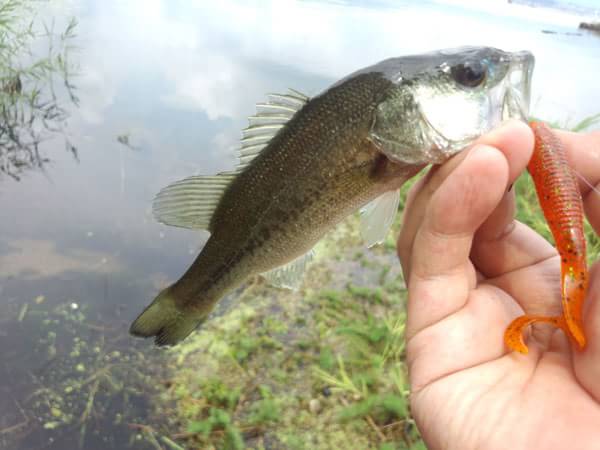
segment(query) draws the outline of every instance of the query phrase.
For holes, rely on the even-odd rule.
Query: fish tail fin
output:
[[[130,334],[140,337],[155,337],[155,344],[159,346],[171,346],[176,344],[184,339],[205,319],[206,315],[199,315],[181,309],[177,304],[174,295],[169,288],[165,288],[153,301],[135,320],[130,327]]]

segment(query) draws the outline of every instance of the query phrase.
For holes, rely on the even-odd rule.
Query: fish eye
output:
[[[451,68],[451,75],[456,82],[463,86],[471,88],[481,85],[485,80],[487,76],[487,66],[479,61],[467,61],[467,62],[456,65]]]

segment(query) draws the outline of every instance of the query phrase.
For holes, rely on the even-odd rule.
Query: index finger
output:
[[[435,380],[455,372],[501,356],[505,352],[501,336],[509,322],[518,312],[515,303],[499,289],[488,285],[482,285],[475,289],[475,270],[469,258],[474,233],[494,209],[505,192],[511,170],[511,163],[501,149],[479,144],[469,150],[456,168],[446,176],[427,203],[424,216],[415,235],[408,281],[407,321],[406,325],[407,357],[412,393],[416,393]]]
[[[469,150],[467,149],[440,166],[434,167],[421,182],[416,184],[411,191],[405,209],[403,223],[398,240],[397,247],[398,252],[406,279],[408,279],[411,269],[411,263],[410,256],[413,252],[413,245],[417,231],[421,227],[425,214],[425,210],[432,196],[446,178],[462,161],[466,156]],[[530,158],[533,147],[533,134],[527,125],[520,121],[512,120],[504,123],[496,129],[480,137],[475,144],[484,144],[501,150],[509,162],[509,183],[513,182],[523,170]]]

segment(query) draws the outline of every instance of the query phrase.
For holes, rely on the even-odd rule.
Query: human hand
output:
[[[600,274],[600,266],[596,263],[590,271],[590,283],[584,313],[584,326],[588,343],[583,352],[573,349],[562,331],[543,325],[534,325],[526,341],[529,348],[528,356],[510,352],[504,347],[503,334],[511,320],[524,313],[546,315],[560,314],[560,262],[553,246],[528,227],[514,220],[515,204],[514,191],[506,191],[525,168],[533,148],[533,134],[526,125],[512,121],[482,137],[476,145],[434,169],[414,186],[408,198],[403,227],[398,242],[398,252],[408,285],[407,360],[411,385],[411,408],[421,434],[430,449],[600,449]],[[600,133],[581,134],[558,132],[566,147],[571,166],[593,185],[600,183]],[[580,183],[586,215],[596,232],[600,232],[600,198],[586,183]]]

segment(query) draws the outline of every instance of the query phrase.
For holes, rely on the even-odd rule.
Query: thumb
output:
[[[475,273],[469,258],[474,233],[499,203],[506,189],[508,177],[508,164],[503,154],[492,146],[478,145],[471,149],[467,156],[455,170],[448,175],[431,198],[425,212],[425,216],[414,238],[409,284],[409,308],[407,334],[409,338],[424,328],[438,322],[464,305],[469,291],[474,287]]]
[[[506,297],[499,289],[489,286],[474,291],[476,280],[475,270],[469,259],[474,233],[499,203],[505,192],[509,175],[508,163],[503,153],[494,147],[478,145],[471,149],[468,155],[446,178],[432,196],[426,208],[423,220],[415,236],[410,270],[407,323],[407,357],[412,387],[415,392],[441,377],[502,355],[504,351],[502,335],[512,316]]]

